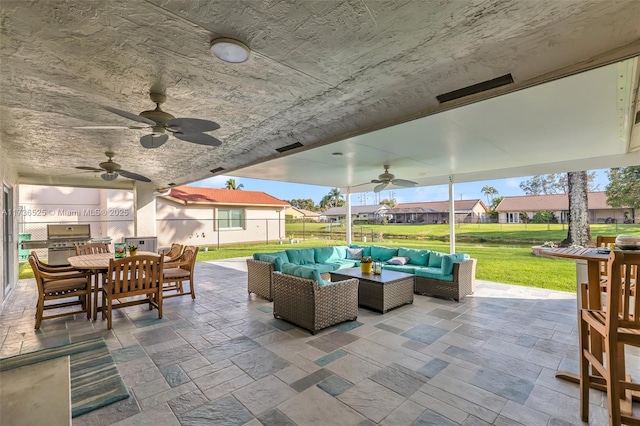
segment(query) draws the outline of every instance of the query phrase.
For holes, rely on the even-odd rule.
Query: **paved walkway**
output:
[[[0,313],[0,356],[4,357],[103,335],[131,393],[131,398],[74,419],[73,425],[335,425],[580,425],[578,385],[555,379],[556,370],[578,370],[578,353],[575,294],[479,281],[475,294],[458,303],[416,295],[414,305],[407,305],[381,315],[361,307],[357,321],[331,327],[314,336],[288,323],[272,318],[272,304],[246,292],[246,264],[244,258],[196,263],[196,300],[185,297],[166,300],[163,320],[157,320],[157,312],[138,306],[116,311],[112,331],[106,331],[106,322],[70,317],[44,321],[40,332],[33,331],[36,294],[33,280],[22,280]],[[606,400],[601,392],[592,391],[590,414],[591,425],[607,425]],[[640,378],[640,360],[633,375]]]

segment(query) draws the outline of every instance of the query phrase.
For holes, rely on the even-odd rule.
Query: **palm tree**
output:
[[[488,205],[491,206],[493,205],[493,200],[494,196],[498,194],[498,190],[493,187],[489,186],[484,186],[481,190],[482,194],[486,196]]]
[[[234,190],[239,190],[243,188],[245,186],[242,184],[236,185],[236,183],[235,179],[231,178],[227,180],[225,184],[225,189]]]
[[[331,189],[328,195],[330,196],[330,198],[334,200],[333,205],[335,207],[337,207],[340,199],[343,197],[340,193],[340,192],[339,188],[335,188]]]

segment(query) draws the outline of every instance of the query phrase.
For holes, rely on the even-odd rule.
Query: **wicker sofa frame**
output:
[[[469,259],[453,264],[453,281],[446,281],[417,276],[415,278],[415,293],[418,294],[441,297],[449,299],[454,299],[457,303],[463,297],[473,293],[475,289],[475,276],[477,259]]]
[[[247,259],[248,283],[248,294],[253,293],[269,301],[273,301],[273,279],[274,267],[272,263],[251,259]],[[330,280],[330,273],[322,273],[321,278],[325,280]]]
[[[318,286],[317,281],[273,271],[273,314],[275,318],[285,320],[306,329],[315,335],[321,329],[346,321],[357,319],[358,311],[358,287],[359,281],[355,278],[337,282],[322,286]]]

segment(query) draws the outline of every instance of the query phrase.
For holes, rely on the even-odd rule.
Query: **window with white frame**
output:
[[[242,209],[218,209],[218,225],[219,229],[236,229],[243,228],[244,226],[245,211]]]

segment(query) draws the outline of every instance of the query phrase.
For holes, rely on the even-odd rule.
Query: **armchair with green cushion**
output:
[[[288,264],[283,267],[288,273],[282,272],[273,272],[273,314],[275,318],[285,320],[308,330],[313,334],[322,329],[346,321],[357,319],[358,311],[358,280],[354,278],[337,282],[330,282],[323,279],[317,269],[309,266]]]

